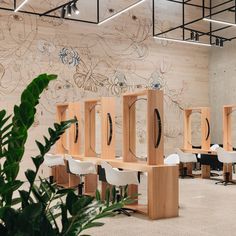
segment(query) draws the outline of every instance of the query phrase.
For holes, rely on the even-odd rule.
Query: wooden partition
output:
[[[151,220],[174,217],[178,217],[179,207],[179,193],[178,170],[178,166],[165,166],[163,158],[164,145],[163,134],[163,91],[146,90],[141,92],[123,95],[124,136],[123,146],[124,150],[124,155],[123,159],[116,159],[115,156],[115,102],[114,98],[104,98],[85,101],[84,105],[85,119],[85,155],[73,154],[73,157],[82,161],[91,161],[100,166],[102,160],[109,162],[115,168],[119,168],[127,170],[132,170],[142,172],[147,172],[148,179],[147,194],[147,205],[142,205],[137,202],[133,205],[129,207],[134,209],[143,214],[148,215]],[[146,96],[148,109],[147,116],[147,124],[148,154],[147,162],[141,162],[136,160],[129,152],[129,145],[134,145],[133,141],[129,142],[134,132],[135,108],[132,112],[127,112],[130,102],[135,100],[138,96]],[[95,111],[90,109],[97,104],[101,104],[102,128],[102,136],[101,159],[95,154]],[[86,177],[85,186],[85,192],[94,192],[97,187],[97,175]],[[60,154],[64,151],[62,143],[66,140],[64,136],[59,140],[57,149]],[[129,189],[130,194],[137,193],[137,186],[132,185]],[[59,112],[58,117],[64,120],[63,113]],[[101,185],[104,192],[106,184]],[[61,106],[61,110],[66,109]],[[132,125],[131,130],[128,126]],[[70,142],[74,140],[73,137]],[[78,150],[76,148],[72,150]]]
[[[146,135],[147,142],[147,165],[160,165],[164,163],[164,150],[163,119],[163,91],[157,90],[147,90],[134,93],[127,93],[123,95],[123,158],[125,162],[136,162],[137,158],[131,150],[135,150],[136,136],[136,128],[135,124],[136,118],[135,106],[131,106],[135,101],[141,97],[144,97],[147,101],[147,137]]]
[[[205,152],[209,154],[211,141],[210,140],[210,108],[208,107],[198,107],[194,108],[189,108],[184,110],[184,146],[183,150],[187,152],[195,153],[198,152]],[[200,113],[201,115],[201,149],[197,149],[192,147],[192,143],[191,141],[192,135],[192,130],[191,126],[192,122],[191,119],[191,115],[194,113]],[[208,165],[203,165],[201,166],[202,174],[202,178],[210,178],[210,166]],[[192,164],[190,163],[191,164],[187,164],[188,171],[188,175],[192,173]]]
[[[96,116],[94,107],[97,105],[100,105],[101,119],[101,159],[110,159],[115,158],[115,98],[111,97],[103,97],[99,99],[89,100],[84,102],[85,117],[85,151],[84,155],[88,157],[96,157],[97,155],[95,151],[95,141],[96,136],[95,117]]]
[[[132,207],[141,213],[148,215],[150,219],[158,219],[178,216],[178,166],[164,166],[164,137],[163,132],[164,128],[163,109],[163,91],[157,90],[146,90],[132,93],[127,93],[123,95],[123,158],[122,162],[109,161],[113,166],[128,169],[147,172],[148,176],[147,185],[147,194],[148,198],[147,206],[141,204],[137,201]],[[131,150],[136,148],[135,144],[136,122],[136,109],[133,105],[137,99],[143,98],[147,100],[147,125],[147,162],[139,161]],[[129,194],[138,194],[138,186],[132,185],[129,188]]]
[[[80,103],[66,103],[64,104],[58,104],[57,107],[57,122],[59,122],[71,119],[77,119],[78,122],[74,124],[69,128],[68,133],[63,134],[59,140],[57,141],[56,148],[56,152],[62,154],[78,155],[81,154],[81,136],[80,127],[82,122],[81,121],[81,113],[80,109],[81,107]],[[64,187],[73,187],[77,186],[79,182],[79,178],[71,174],[67,173],[67,171],[66,166],[60,166],[55,168],[54,169],[53,174],[58,185]]]
[[[199,107],[197,108],[189,108],[184,110],[184,149],[193,149],[191,141],[191,135],[192,131],[191,126],[191,114],[195,113],[197,112],[201,114],[201,149],[204,150],[209,150],[210,148],[210,108],[206,107]]]
[[[85,142],[85,148],[84,157],[94,157],[99,158],[95,150],[96,134],[96,116],[94,107],[97,105],[100,105],[101,121],[101,154],[100,159],[115,159],[115,98],[111,97],[101,97],[103,98],[87,100],[84,103],[84,113],[85,125],[84,129],[85,133],[84,132]],[[86,191],[95,192],[97,188],[97,175],[89,175],[91,176],[86,178],[85,185]],[[103,195],[107,187],[106,183],[102,182],[102,187],[103,191],[102,195]]]
[[[232,137],[232,112],[236,109],[236,105],[227,105],[223,107],[223,146],[226,151],[231,151],[233,150]],[[230,165],[230,169],[227,171],[230,172],[230,178],[232,181],[232,165]],[[224,172],[226,172],[226,166],[224,166]]]

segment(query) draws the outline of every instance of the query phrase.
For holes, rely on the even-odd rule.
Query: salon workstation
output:
[[[236,82],[235,78],[236,58],[236,1],[220,0],[75,0],[0,0],[0,211],[0,235],[7,236],[47,235],[136,236],[208,236],[236,236]]]

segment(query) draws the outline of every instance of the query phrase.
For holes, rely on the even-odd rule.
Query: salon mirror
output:
[[[90,112],[90,117],[93,117],[94,115],[94,119],[90,119],[90,134],[89,136],[90,138],[91,149],[99,158],[101,154],[101,134],[102,130],[101,129],[102,125],[101,116],[101,104],[98,104],[98,103],[91,107]],[[94,134],[96,135],[92,135],[92,132],[96,133]],[[92,137],[95,137],[94,141],[93,139],[92,141]]]
[[[70,138],[69,129],[66,129],[63,135],[62,136],[62,141],[61,143],[64,153],[69,153],[69,148]],[[63,121],[70,120],[68,108],[68,106],[66,106],[62,109],[61,110],[61,121]]]
[[[134,116],[134,119],[130,119],[129,129],[130,135],[130,151],[137,159],[142,160],[146,160],[147,158],[147,140],[146,136],[147,132],[147,99],[143,97],[138,97],[134,102],[130,104],[129,109],[130,117]],[[133,141],[132,139],[133,136]]]
[[[193,112],[191,115],[191,144],[193,148],[201,148],[201,137],[202,133],[201,126],[201,113],[199,112]]]
[[[231,124],[232,128],[231,126],[232,134],[232,147],[230,148],[234,149],[232,148],[236,148],[236,109],[233,109],[232,113],[231,114]]]

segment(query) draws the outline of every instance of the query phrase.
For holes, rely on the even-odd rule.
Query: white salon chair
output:
[[[178,165],[180,163],[180,159],[178,154],[171,154],[164,159],[164,164],[167,165]]]
[[[96,174],[96,167],[94,163],[92,162],[82,161],[73,159],[72,156],[68,155],[66,155],[65,158],[67,162],[67,171],[71,174],[78,176],[79,176],[80,180],[80,184],[78,186],[78,194],[79,196],[83,195],[83,190],[84,186],[83,177],[90,174]]]
[[[108,163],[104,161],[101,162],[101,167],[106,170],[105,171],[106,181],[111,185],[119,188],[120,191],[118,195],[117,196],[117,202],[119,202],[121,198],[124,188],[128,185],[135,184],[133,185],[138,185],[139,183],[138,177],[138,173],[137,171],[133,171],[121,170],[114,168]],[[119,213],[122,213],[128,216],[131,216],[129,212],[129,211],[136,212],[132,209],[127,208],[123,208],[118,210]]]
[[[210,149],[211,151],[215,151],[220,147],[219,144],[215,144],[211,146]]]
[[[221,162],[226,165],[226,171],[224,175],[224,180],[222,180],[218,182],[215,183],[218,184],[220,183],[225,185],[225,186],[229,184],[236,184],[234,181],[230,180],[230,173],[229,168],[231,168],[230,164],[236,163],[236,152],[234,151],[225,151],[223,148],[219,147],[216,150],[218,156],[218,160]]]
[[[179,157],[180,163],[183,163],[183,167],[181,171],[181,178],[185,178],[187,177],[194,178],[194,176],[192,175],[190,175],[186,172],[188,171],[187,168],[186,164],[191,163],[196,163],[197,161],[196,155],[191,153],[186,153],[181,150],[178,147],[176,150],[176,154],[177,153]]]
[[[47,167],[51,168],[59,166],[63,166],[65,165],[64,158],[62,155],[55,155],[47,153],[44,157],[44,162],[43,162]],[[52,183],[54,182],[54,178],[51,174],[51,176],[49,176],[49,180],[51,184]]]

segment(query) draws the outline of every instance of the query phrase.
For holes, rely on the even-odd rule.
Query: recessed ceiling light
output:
[[[196,45],[211,47],[213,45],[204,43],[199,42],[195,42],[183,40],[173,39],[174,38],[169,38],[154,36],[155,39],[166,41],[181,43]]]
[[[18,12],[28,1],[29,0],[24,0],[14,11],[14,12]]]
[[[128,7],[123,10],[120,11],[111,16],[106,19],[101,21],[101,22],[98,23],[98,25],[100,25],[111,20],[116,17],[133,8],[134,7],[135,7],[140,4],[144,2],[145,1],[147,0],[140,0],[139,2],[135,3]]]
[[[215,23],[227,25],[232,26],[236,26],[236,24],[228,22],[217,20],[212,19],[208,18],[203,18],[204,21],[212,22]]]

